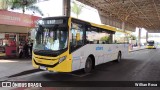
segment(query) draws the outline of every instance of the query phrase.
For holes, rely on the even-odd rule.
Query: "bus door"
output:
[[[77,24],[79,23],[72,22],[71,26],[70,37],[70,52],[72,55],[72,70],[76,70],[80,69],[83,58],[84,54],[83,55],[84,51],[84,49],[83,51],[81,47],[84,45],[84,38],[83,40],[84,34],[84,28],[82,24]]]

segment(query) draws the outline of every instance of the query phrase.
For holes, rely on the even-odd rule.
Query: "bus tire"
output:
[[[88,57],[85,64],[84,72],[87,73],[91,72],[92,71],[92,67],[93,63],[91,58],[89,57]]]
[[[120,62],[121,60],[121,56],[122,56],[121,52],[119,52],[117,58],[117,60],[115,61]]]

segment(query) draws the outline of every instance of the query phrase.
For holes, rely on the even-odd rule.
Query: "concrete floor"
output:
[[[110,62],[96,66],[96,68],[94,71],[94,72],[88,74],[84,74],[80,71],[71,73],[55,73],[44,71],[42,71],[30,74],[17,77],[9,78],[8,81],[160,81],[160,49],[147,49],[143,50],[132,52],[124,59],[119,63],[114,62]],[[66,90],[72,90],[76,89],[81,90],[95,90],[99,89],[104,90],[108,89],[117,90],[140,90],[160,90],[160,88],[152,88],[154,87],[148,88],[130,87],[126,88],[114,87],[100,87],[94,88],[89,87],[81,88],[76,87],[60,88],[61,87],[55,89]]]

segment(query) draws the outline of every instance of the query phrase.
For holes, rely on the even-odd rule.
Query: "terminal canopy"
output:
[[[100,15],[107,17],[105,18],[110,18],[114,20],[116,19],[117,20],[121,22],[125,22],[127,24],[132,25],[130,26],[141,27],[147,29],[147,31],[152,32],[150,33],[156,32],[160,32],[160,23],[159,25],[160,19],[160,8],[159,3],[160,5],[160,0],[77,0],[85,4],[95,8],[99,11]]]

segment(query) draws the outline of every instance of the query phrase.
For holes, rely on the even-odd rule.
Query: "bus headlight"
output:
[[[59,58],[59,63],[60,63],[66,59],[66,56],[62,56],[64,57]]]

